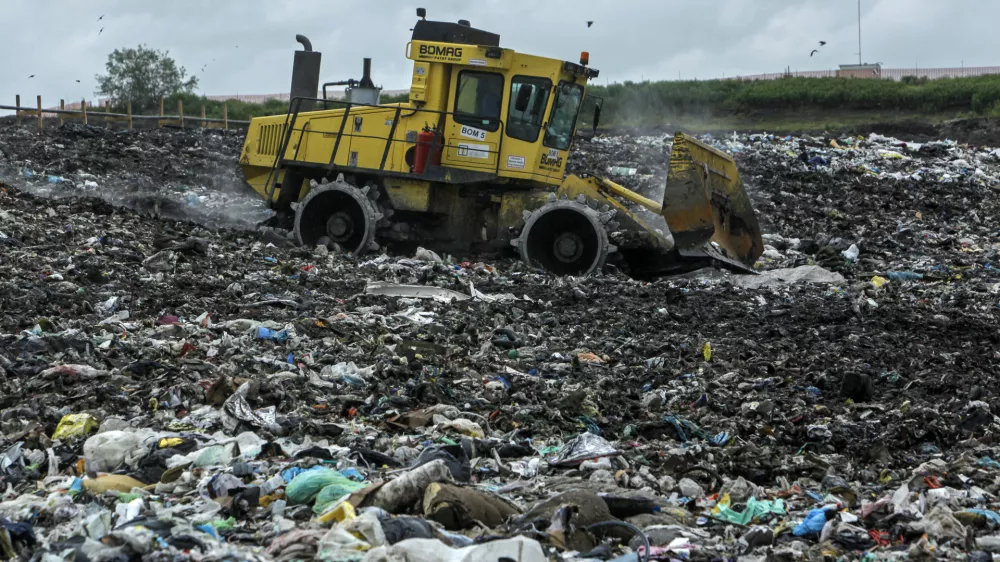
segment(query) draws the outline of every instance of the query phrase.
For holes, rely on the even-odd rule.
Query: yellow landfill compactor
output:
[[[370,59],[365,59],[363,78],[325,84],[319,98],[319,56],[305,37],[297,36],[304,49],[295,53],[289,114],[252,119],[240,159],[247,181],[277,212],[276,218],[305,246],[325,245],[358,255],[384,247],[409,252],[418,245],[460,256],[500,249],[515,250],[527,265],[563,275],[588,275],[611,263],[642,279],[715,265],[749,272],[763,249],[758,223],[731,156],[679,132],[674,138],[668,176],[662,201],[651,200],[605,178],[564,175],[588,80],[599,75],[583,52],[578,63],[524,54],[500,46],[499,35],[474,28],[465,20],[454,23],[426,20],[426,10],[420,9],[405,55],[414,62],[407,103],[379,104],[380,90],[370,79]],[[327,86],[347,85],[344,98],[329,99]],[[593,124],[596,129],[601,106],[594,103]]]

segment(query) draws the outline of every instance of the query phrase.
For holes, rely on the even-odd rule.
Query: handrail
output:
[[[413,143],[412,141],[394,138],[401,113],[404,108],[412,110],[411,115],[422,112],[438,115],[437,133],[439,139],[443,138],[443,127],[446,117],[450,115],[454,117],[459,112],[407,107],[402,104],[385,105],[381,104],[366,104],[337,100],[337,103],[344,105],[344,111],[329,162],[331,170],[336,167],[335,162],[343,137],[385,140],[385,146],[378,171],[383,171],[393,142]],[[301,96],[296,96],[290,100],[289,110],[285,117],[283,128],[284,138],[269,171],[266,181],[266,200],[271,202],[277,182],[277,170],[282,162],[287,162],[285,156],[294,133],[301,133],[300,140],[292,159],[296,161],[305,133],[330,133],[326,131],[320,131],[295,128],[303,101],[325,102],[330,100]],[[344,132],[351,110],[357,108],[395,110],[393,121],[387,138]],[[499,125],[500,138],[497,150],[486,149],[486,154],[496,154],[496,159],[492,171],[494,175],[499,175],[500,161],[507,124],[500,118],[496,120]],[[442,143],[442,148],[458,148],[458,146]],[[433,151],[428,154],[427,164],[430,165]],[[310,113],[330,110],[311,110]],[[471,115],[461,111],[463,116]]]

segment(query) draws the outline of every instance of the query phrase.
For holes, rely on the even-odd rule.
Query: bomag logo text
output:
[[[561,156],[556,158],[551,158],[547,155],[543,154],[539,163],[541,167],[552,168],[557,168],[561,167],[563,160]]]
[[[434,45],[421,45],[419,48],[419,55],[424,56],[431,56],[453,58],[462,58],[463,54],[463,49],[460,47],[446,47]]]

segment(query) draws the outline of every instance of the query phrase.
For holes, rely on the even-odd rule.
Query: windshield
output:
[[[558,88],[549,123],[546,129],[544,145],[561,150],[567,150],[571,142],[576,119],[581,105],[583,94],[583,87],[577,84],[566,82],[561,82]]]
[[[455,122],[495,132],[499,126],[503,96],[504,80],[503,76],[498,74],[472,71],[462,71],[459,76],[455,107]]]

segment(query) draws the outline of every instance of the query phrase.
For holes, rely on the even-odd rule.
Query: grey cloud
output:
[[[0,103],[11,104],[16,93],[31,101],[41,93],[47,106],[65,100],[93,99],[94,75],[103,71],[107,54],[115,48],[143,44],[168,51],[201,81],[202,94],[258,94],[284,92],[288,86],[295,33],[305,33],[324,54],[323,78],[332,80],[358,76],[362,56],[374,57],[374,79],[388,88],[407,88],[410,66],[403,53],[415,18],[414,8],[423,4],[432,19],[468,19],[478,27],[501,33],[503,46],[539,55],[574,60],[582,50],[590,51],[592,64],[603,71],[599,82],[646,79],[705,78],[780,71],[787,66],[799,70],[831,69],[857,60],[856,3],[852,0],[718,0],[702,2],[654,0],[424,0],[414,3],[385,0],[212,0],[177,0],[170,2],[119,0],[6,2],[1,16],[9,22],[0,38],[1,52],[17,54],[0,58]],[[1000,4],[990,0],[863,0],[864,59],[891,67],[995,65],[1000,39],[990,27],[1000,13]],[[814,58],[808,55],[821,39],[829,42]],[[34,21],[46,21],[41,38]]]

